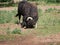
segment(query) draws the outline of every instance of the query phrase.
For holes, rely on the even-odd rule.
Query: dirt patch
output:
[[[49,8],[53,8],[60,9],[60,6],[42,6],[38,5],[38,8],[40,8],[44,10],[48,9]]]
[[[60,9],[60,6],[42,6],[38,5],[38,7],[37,5],[38,9],[42,9],[43,11],[49,8],[53,8]],[[18,8],[16,7],[2,7],[4,8],[0,8],[0,10],[6,10],[10,11]]]
[[[18,8],[16,7],[2,7],[4,8],[0,8],[0,10],[8,10],[6,11],[16,10]]]
[[[40,37],[31,35],[23,36],[19,36],[18,38],[18,35],[14,41],[0,41],[0,45],[59,45],[60,43],[60,32],[59,34],[51,35],[47,37]]]

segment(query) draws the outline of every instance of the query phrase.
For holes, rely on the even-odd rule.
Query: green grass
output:
[[[4,41],[13,40],[15,39],[14,35],[1,35],[0,33],[0,41]]]
[[[0,7],[15,7],[19,5],[17,3],[13,4],[9,4],[11,3],[7,4],[0,4]]]
[[[20,36],[21,34],[21,30],[16,28],[11,31],[10,27],[6,28],[2,27],[4,28],[0,28],[1,33],[0,31],[1,35],[0,33],[0,41],[14,40],[16,37],[16,36]]]
[[[60,9],[53,8],[49,8],[45,10],[45,12],[50,13],[52,13],[50,12],[57,14],[55,13],[60,13]]]
[[[11,11],[0,11],[0,24],[6,23],[10,23],[11,21],[13,24],[13,20],[15,24],[16,19],[14,19],[17,12],[15,11],[17,10],[13,10]]]

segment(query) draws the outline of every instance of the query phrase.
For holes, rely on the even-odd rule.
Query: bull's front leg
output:
[[[37,28],[37,24],[36,22],[35,28]]]
[[[26,25],[26,22],[24,20],[21,24],[21,26],[23,29]]]

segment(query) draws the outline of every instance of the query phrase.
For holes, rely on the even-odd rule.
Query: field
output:
[[[15,8],[8,8],[10,7],[3,9],[5,8],[0,8],[0,45],[41,45],[39,44],[44,45],[59,45],[60,39],[60,6],[55,6],[57,5],[51,6],[42,6],[42,7],[38,5],[38,11],[39,19],[37,23],[38,25],[38,27],[33,29],[27,29],[21,28],[21,26],[17,24],[18,22],[18,18],[16,17],[15,16],[17,12],[17,7]]]

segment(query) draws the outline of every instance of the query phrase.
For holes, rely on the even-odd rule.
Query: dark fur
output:
[[[18,6],[18,14],[17,13],[16,18],[18,16],[19,17],[19,21],[20,23],[21,14],[23,17],[22,27],[26,26],[28,28],[33,27],[36,23],[38,19],[38,15],[37,6],[34,5],[26,1],[21,1]],[[28,16],[29,17],[32,17],[33,19],[34,20],[29,20],[27,21]]]

